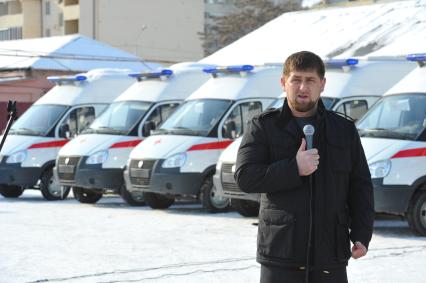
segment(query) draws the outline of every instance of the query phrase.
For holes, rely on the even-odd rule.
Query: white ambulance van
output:
[[[242,135],[245,129],[245,122],[263,111],[282,91],[279,84],[279,80],[282,70],[282,63],[258,66],[245,65],[211,68],[204,69],[205,73],[210,73],[213,77],[186,99],[185,103],[165,121],[155,134],[146,139],[131,152],[127,168],[124,175],[127,183],[127,189],[132,192],[137,191],[143,192],[146,203],[153,208],[166,208],[173,204],[176,198],[191,197],[200,199],[204,207],[210,211],[215,211],[227,209],[230,201],[221,197],[217,197],[212,178],[215,171],[215,166],[221,152],[236,138]]]
[[[170,68],[148,73],[130,74],[137,79],[132,86],[123,93],[78,137],[63,147],[59,152],[56,167],[59,180],[62,185],[72,187],[75,198],[83,203],[94,203],[100,199],[104,192],[120,193],[123,199],[131,205],[143,205],[142,193],[130,193],[124,189],[123,171],[128,159],[131,150],[161,124],[177,107],[184,99],[209,79],[209,75],[201,71],[206,65],[194,63],[181,63],[171,66]]]
[[[388,91],[381,100],[377,102],[357,124],[363,147],[367,158],[374,187],[375,211],[380,212],[405,215],[412,230],[417,235],[426,236],[426,66],[426,54],[414,54],[407,56],[408,60],[418,62],[419,66]]]
[[[357,120],[363,116],[369,107],[377,101],[381,95],[416,67],[415,63],[405,60],[405,58],[389,57],[385,58],[381,57],[371,57],[360,59],[354,58],[325,60],[326,72],[326,86],[324,91],[321,95],[322,101],[327,108],[345,115],[352,119]],[[248,194],[241,191],[238,187],[233,176],[237,154],[241,139],[237,139],[222,154],[217,164],[216,172],[213,178],[216,189],[219,196],[230,198],[233,208],[242,215],[248,217],[258,215],[260,194]],[[270,108],[280,108],[284,100],[283,94]]]
[[[116,97],[133,83],[133,79],[128,77],[129,70],[111,69],[95,69],[85,73],[72,76],[49,77],[48,79],[58,84],[38,100],[13,124],[8,137],[1,152],[0,171],[0,194],[6,197],[19,197],[24,189],[31,188],[39,189],[46,200],[54,200],[66,198],[71,188],[60,186],[52,172],[59,149],[87,127]]]

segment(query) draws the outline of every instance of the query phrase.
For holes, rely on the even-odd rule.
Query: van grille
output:
[[[131,160],[130,162],[129,171],[130,181],[132,185],[139,186],[149,186],[152,170],[155,164],[156,160]]]
[[[76,156],[72,157],[63,156],[58,158],[58,168],[57,168],[59,179],[62,181],[74,181],[75,179],[75,172],[79,162],[81,158],[80,156],[74,157]]]
[[[236,183],[234,176],[234,171],[233,173],[232,167],[236,164],[232,163],[223,163],[221,169],[221,178],[223,190],[226,192],[229,191],[234,192],[238,192],[242,193],[242,191],[241,191]]]

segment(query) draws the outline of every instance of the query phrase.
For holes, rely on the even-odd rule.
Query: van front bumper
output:
[[[141,177],[140,175],[136,175],[132,169],[126,170],[126,178],[130,185],[126,188],[131,192],[148,192],[160,194],[165,194],[179,196],[198,196],[200,191],[201,184],[203,180],[204,176],[202,173],[180,173],[178,168],[172,168],[168,169],[160,167],[165,160],[157,160],[154,165],[149,176]]]
[[[403,185],[383,185],[383,178],[379,178],[377,179],[372,179],[374,190],[374,195],[375,211],[380,212],[396,214],[404,214],[407,210],[412,196],[415,190],[415,186]]]
[[[102,168],[102,164],[86,164],[87,156],[80,158],[77,165],[75,165],[73,172],[67,178],[63,177],[65,173],[60,171],[61,169],[57,167],[59,179],[60,184],[68,186],[81,187],[87,189],[105,190],[117,192],[124,182],[123,175],[123,169],[119,168]]]
[[[42,167],[22,167],[20,163],[9,164],[5,162],[6,158],[2,158],[4,159],[0,163],[0,184],[10,185],[25,186],[32,186],[36,185],[41,175],[42,171]]]

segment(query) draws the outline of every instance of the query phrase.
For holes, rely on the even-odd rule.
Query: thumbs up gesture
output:
[[[319,163],[319,159],[320,157],[318,153],[318,150],[314,148],[309,150],[306,150],[306,140],[302,138],[302,142],[300,146],[296,155],[296,159],[298,167],[298,171],[300,176],[306,176],[310,175],[317,170]]]

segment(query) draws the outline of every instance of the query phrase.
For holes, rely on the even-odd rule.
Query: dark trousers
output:
[[[261,264],[260,283],[305,283],[305,270],[291,269],[287,269],[282,267],[270,266]],[[326,270],[317,270],[311,271],[309,278],[309,283],[348,283],[346,268],[343,268],[334,269]]]

